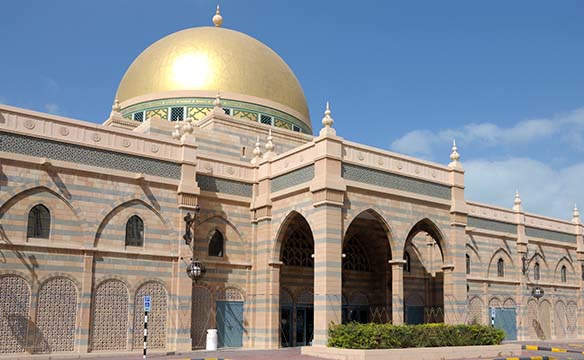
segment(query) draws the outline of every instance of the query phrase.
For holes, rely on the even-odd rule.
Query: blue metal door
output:
[[[406,324],[423,324],[424,322],[424,306],[406,306],[405,311]]]
[[[243,302],[235,301],[217,301],[217,306],[216,319],[218,334],[218,347],[242,347],[243,325]]]
[[[505,340],[517,340],[516,314],[516,308],[494,308],[495,313],[494,324],[495,327],[501,329],[505,331]]]

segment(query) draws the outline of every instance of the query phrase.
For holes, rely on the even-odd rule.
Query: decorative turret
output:
[[[576,204],[574,206],[572,217],[572,222],[575,224],[580,224],[580,216],[579,211]]]
[[[336,131],[332,127],[334,120],[331,116],[331,112],[329,103],[328,100],[326,103],[326,107],[322,121],[323,128],[319,131],[321,136],[330,135],[336,135]]]
[[[460,155],[458,152],[458,148],[457,148],[455,140],[453,140],[453,144],[452,149],[450,156],[451,163],[450,161],[449,166],[449,167],[453,169],[457,169],[462,170],[462,166],[459,160],[460,160]]]
[[[513,210],[517,212],[523,212],[522,203],[518,190],[516,190],[515,194]]]

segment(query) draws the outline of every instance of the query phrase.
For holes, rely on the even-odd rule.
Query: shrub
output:
[[[384,349],[418,347],[466,346],[475,345],[493,345],[500,344],[505,336],[505,331],[488,326],[473,324],[450,325],[446,324],[399,325],[370,323],[363,324],[354,322],[340,325],[332,324],[329,329],[329,336],[328,345],[331,347],[357,349]]]

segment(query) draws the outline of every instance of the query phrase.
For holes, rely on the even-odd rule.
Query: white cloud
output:
[[[476,144],[488,147],[517,144],[526,144],[548,138],[561,133],[561,138],[574,148],[580,150],[584,150],[584,107],[571,112],[556,115],[548,119],[533,119],[520,121],[511,127],[501,127],[492,123],[470,123],[460,128],[435,131],[421,130],[415,130],[392,142],[391,149],[398,152],[430,158],[437,148],[443,148],[455,138],[460,145]]]
[[[49,113],[54,114],[59,114],[60,112],[60,108],[57,104],[53,103],[48,103],[44,105],[45,110]]]
[[[511,208],[513,204],[515,190],[519,190],[525,211],[569,220],[571,217],[572,209],[575,203],[584,205],[584,192],[582,192],[582,180],[584,176],[584,162],[557,169],[537,160],[526,158],[511,158],[504,160],[497,161],[481,160],[472,160],[462,163],[465,170],[466,199]]]

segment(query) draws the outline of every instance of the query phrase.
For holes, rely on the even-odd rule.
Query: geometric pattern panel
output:
[[[566,306],[564,302],[558,301],[555,306],[554,313],[554,329],[556,338],[561,339],[566,338],[567,332],[566,333],[567,327],[567,319]]]
[[[201,190],[213,192],[223,193],[241,196],[246,197],[251,197],[252,193],[252,184],[236,181],[218,178],[200,174],[196,174],[196,180]]]
[[[271,192],[275,192],[295,186],[301,184],[311,181],[314,177],[315,172],[313,164],[308,166],[304,167],[282,175],[276,177],[272,179],[271,186]]]
[[[244,297],[240,290],[236,288],[230,287],[226,287],[228,288],[223,288],[218,291],[217,296],[217,300],[220,301],[244,301]]]
[[[538,307],[537,301],[534,299],[530,299],[528,302],[528,334],[530,339],[544,339],[543,331],[541,327],[541,324],[539,320]]]
[[[516,305],[515,301],[511,298],[507,298],[504,302],[503,306],[506,307],[510,308],[512,307],[516,307]]]
[[[192,345],[193,349],[204,347],[206,338],[207,330],[212,327],[212,321],[214,318],[214,301],[211,292],[206,287],[194,285],[192,291],[192,312],[191,329]]]
[[[576,302],[570,301],[569,301],[567,305],[567,315],[568,313],[567,322],[567,336],[573,338],[577,336],[577,332],[578,308]]]
[[[144,310],[143,297],[149,295],[151,298],[151,310],[148,314],[148,331],[147,346],[151,349],[162,349],[166,348],[167,311],[168,311],[167,300],[167,293],[165,287],[161,284],[157,282],[148,282],[140,287],[136,293],[134,309],[134,326],[133,349],[139,349],[143,348],[144,336]]]
[[[365,249],[361,241],[356,236],[351,236],[344,246],[343,253],[345,256],[342,261],[343,270],[364,271],[366,272],[371,271],[369,260]]]
[[[470,300],[468,307],[469,319],[469,323],[482,324],[483,322],[483,315],[484,311],[483,307],[483,303],[481,299],[477,297],[475,297]]]
[[[552,329],[551,327],[552,311],[552,307],[549,301],[542,301],[539,305],[539,320],[542,332],[543,338],[541,339],[550,340],[551,338]]]
[[[528,237],[534,237],[563,242],[572,244],[576,244],[576,235],[568,234],[560,232],[543,229],[541,229],[530,227],[526,227],[525,232]]]
[[[129,325],[128,319],[129,299],[127,286],[121,281],[115,280],[107,280],[98,287],[94,294],[92,313],[90,345],[92,351],[127,350],[128,327]]]
[[[62,277],[58,277],[47,281],[41,288],[38,296],[36,329],[35,334],[34,352],[41,353],[47,353],[69,351],[74,351],[75,331],[77,308],[77,290],[74,284],[71,280]]]
[[[467,226],[470,227],[479,228],[487,230],[516,234],[517,233],[517,229],[516,225],[499,221],[483,219],[470,216],[467,219]]]
[[[411,178],[383,171],[372,169],[350,164],[342,164],[342,177],[345,179],[369,184],[382,187],[395,189],[423,195],[445,199],[451,199],[451,191],[449,186]]]
[[[31,297],[30,290],[26,280],[19,276],[8,275],[0,277],[0,354],[25,352],[26,337],[28,326],[28,316]]]
[[[498,298],[494,297],[489,302],[489,307],[501,307],[501,302]]]
[[[142,173],[167,178],[180,179],[181,171],[181,165],[171,162],[161,160],[142,157],[111,151],[72,144],[63,143],[51,140],[31,137],[7,133],[0,133],[0,151],[22,154],[30,156],[53,159],[99,167],[120,170],[137,173]]]

